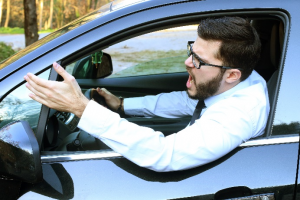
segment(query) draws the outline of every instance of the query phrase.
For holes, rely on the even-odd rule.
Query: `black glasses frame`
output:
[[[192,60],[195,68],[200,69],[201,67],[201,65],[203,65],[217,67],[224,69],[237,69],[241,71],[243,70],[241,68],[237,68],[224,66],[217,65],[206,63],[203,61],[201,59],[195,52],[194,54],[192,47],[194,43],[194,41],[188,41],[187,46],[187,54],[189,58],[192,54]],[[197,66],[195,62],[195,57],[199,62],[199,66]]]

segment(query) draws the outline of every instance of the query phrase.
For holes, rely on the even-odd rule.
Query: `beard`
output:
[[[193,95],[189,93],[189,90],[187,90],[187,93],[190,98],[197,100],[203,100],[211,96],[212,96],[217,92],[220,87],[221,83],[221,81],[225,72],[225,70],[220,70],[219,74],[215,77],[208,81],[204,83],[200,83],[196,84],[196,89],[196,94]],[[196,83],[196,81],[194,75],[191,74],[192,78],[193,76],[193,81]]]

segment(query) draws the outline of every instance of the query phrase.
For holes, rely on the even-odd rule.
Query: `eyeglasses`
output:
[[[200,69],[201,67],[201,65],[211,66],[215,67],[219,67],[223,69],[237,69],[241,71],[242,70],[241,68],[237,68],[222,66],[211,64],[206,63],[203,61],[201,59],[198,55],[194,53],[192,48],[194,41],[188,41],[187,46],[187,54],[189,58],[192,54],[192,61],[193,63],[195,68]]]

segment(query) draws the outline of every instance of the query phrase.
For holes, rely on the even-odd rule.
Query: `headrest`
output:
[[[270,58],[273,65],[277,68],[282,50],[283,43],[284,31],[283,23],[281,22],[275,22],[272,28],[270,42]]]

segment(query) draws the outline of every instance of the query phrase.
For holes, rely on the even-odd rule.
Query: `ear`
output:
[[[228,69],[230,70],[226,70],[225,75],[226,79],[224,80],[229,84],[235,83],[240,81],[241,75],[241,71],[237,69]]]

